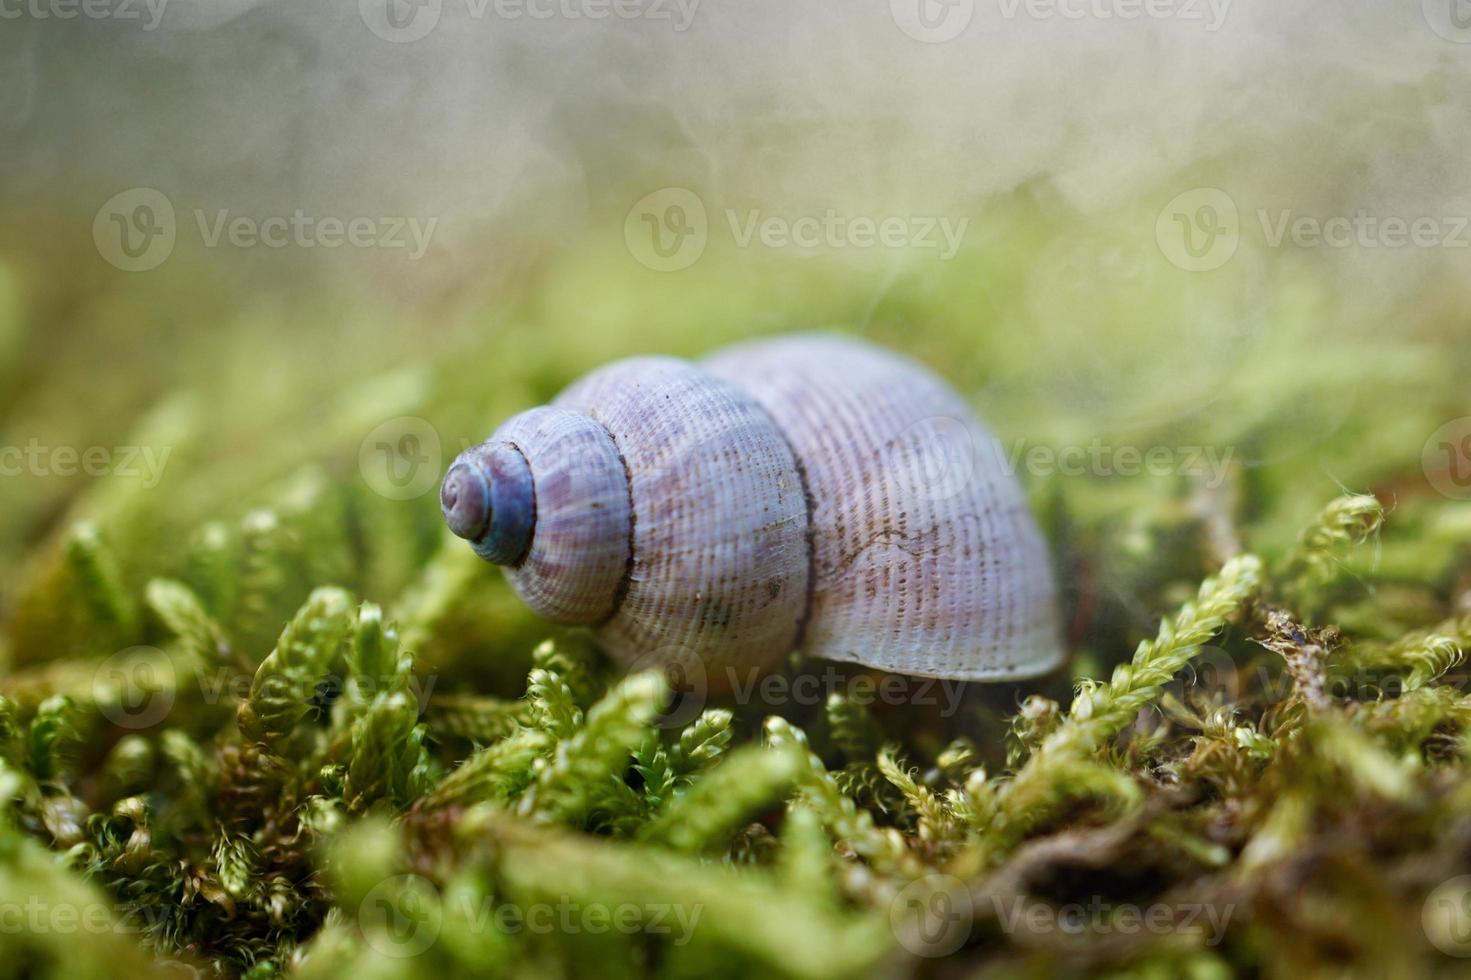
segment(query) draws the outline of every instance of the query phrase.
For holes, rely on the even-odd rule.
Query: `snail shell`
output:
[[[823,334],[740,344],[693,363],[668,357],[639,357],[608,364],[571,385],[552,404],[513,416],[485,443],[461,454],[445,477],[440,500],[449,526],[487,560],[502,565],[519,596],[551,621],[593,627],[608,652],[625,664],[700,664],[712,688],[729,687],[730,669],[768,666],[790,650],[905,674],[968,680],[1006,680],[1041,674],[1061,662],[1053,580],[1043,540],[996,443],[953,389],[914,361],[866,343]]]

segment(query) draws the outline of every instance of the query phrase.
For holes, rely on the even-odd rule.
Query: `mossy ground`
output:
[[[158,273],[124,278],[67,243],[15,252],[0,282],[0,408],[5,446],[143,448],[169,452],[159,476],[26,471],[0,480],[4,671],[0,707],[0,974],[78,978],[160,970],[303,976],[1230,975],[1461,975],[1471,948],[1458,876],[1471,871],[1471,711],[1460,654],[1471,626],[1471,515],[1421,459],[1431,432],[1466,413],[1467,347],[1431,295],[1395,324],[1308,260],[1243,253],[1209,276],[1173,269],[1154,247],[1152,211],[1080,219],[1021,201],[986,215],[985,232],[951,263],[879,268],[713,254],[678,276],[644,271],[613,241],[579,241],[524,267],[504,294],[425,278],[343,290],[250,288],[216,256],[177,255]],[[460,447],[601,361],[632,352],[696,353],[732,338],[827,325],[862,333],[934,364],[967,393],[1011,452],[1055,551],[1072,659],[1063,676],[960,691],[955,702],[864,697],[872,676],[792,659],[784,678],[816,677],[819,695],[716,699],[672,718],[659,676],[620,673],[577,633],[555,633],[526,614],[494,571],[441,530],[432,479]],[[383,441],[430,472],[427,493],[380,478]],[[1117,451],[1163,447],[1169,466],[1130,475]]]

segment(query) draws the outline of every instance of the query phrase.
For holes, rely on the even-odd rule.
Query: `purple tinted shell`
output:
[[[696,665],[711,690],[725,688],[797,647],[812,655],[909,674],[971,680],[1003,680],[1038,675],[1062,660],[1052,576],[1044,543],[998,445],[960,397],[935,375],[908,358],[853,339],[814,335],[745,344],[718,352],[697,364],[664,357],[635,358],[606,365],[572,385],[552,405],[517,415],[450,468],[442,498],[448,523],[486,556],[505,565],[512,584],[529,606],[555,621],[593,626],[611,654],[628,665]]]

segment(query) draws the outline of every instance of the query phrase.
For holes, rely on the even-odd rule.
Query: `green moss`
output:
[[[172,450],[156,485],[113,474],[88,483],[36,476],[0,481],[3,629],[0,633],[0,975],[102,977],[167,960],[236,976],[838,976],[878,974],[1188,976],[1454,973],[1435,889],[1471,870],[1471,700],[1464,693],[1471,530],[1464,503],[1434,493],[1419,459],[1427,435],[1465,410],[1466,346],[1435,331],[1390,338],[1301,265],[1236,263],[1198,282],[1159,269],[1132,207],[1084,220],[1019,198],[997,207],[985,239],[942,268],[870,269],[712,254],[683,277],[651,275],[603,239],[570,246],[509,304],[428,314],[411,330],[363,304],[257,303],[184,343],[164,385],[141,357],[87,404],[95,379],[78,358],[54,357],[5,403],[6,445],[35,433]],[[662,677],[620,674],[582,634],[551,630],[528,614],[502,580],[441,528],[433,494],[381,494],[379,444],[412,430],[434,477],[459,447],[604,359],[635,351],[693,353],[737,336],[844,322],[939,365],[977,404],[1018,466],[1054,549],[1072,658],[1066,676],[964,691],[951,707],[863,700],[854,679],[809,701],[713,698],[698,713],[669,709]],[[148,343],[157,298],[206,303],[164,273],[117,286],[75,329]],[[1169,449],[1171,473],[1069,472],[1028,465],[1027,449],[1086,448]],[[26,310],[20,279],[0,269],[0,359],[61,314]],[[1135,272],[1125,288],[1082,259],[1108,250]],[[1185,465],[1194,446],[1221,454],[1207,472]],[[72,910],[96,915],[96,928],[66,930]],[[796,659],[783,668],[788,681],[823,669]],[[22,913],[41,924],[17,933],[6,925]]]

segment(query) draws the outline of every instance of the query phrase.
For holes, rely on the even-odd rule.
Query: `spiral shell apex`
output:
[[[906,674],[969,680],[1007,680],[1042,674],[1061,662],[1053,580],[1044,543],[997,445],[959,396],[926,369],[895,353],[855,340],[813,335],[738,345],[694,363],[666,357],[637,357],[604,366],[571,385],[553,403],[512,417],[485,443],[461,454],[446,475],[440,497],[447,524],[485,559],[504,567],[515,591],[535,611],[553,621],[592,627],[612,656],[628,664],[699,662],[713,688],[726,687],[737,670],[766,667],[791,650]]]

